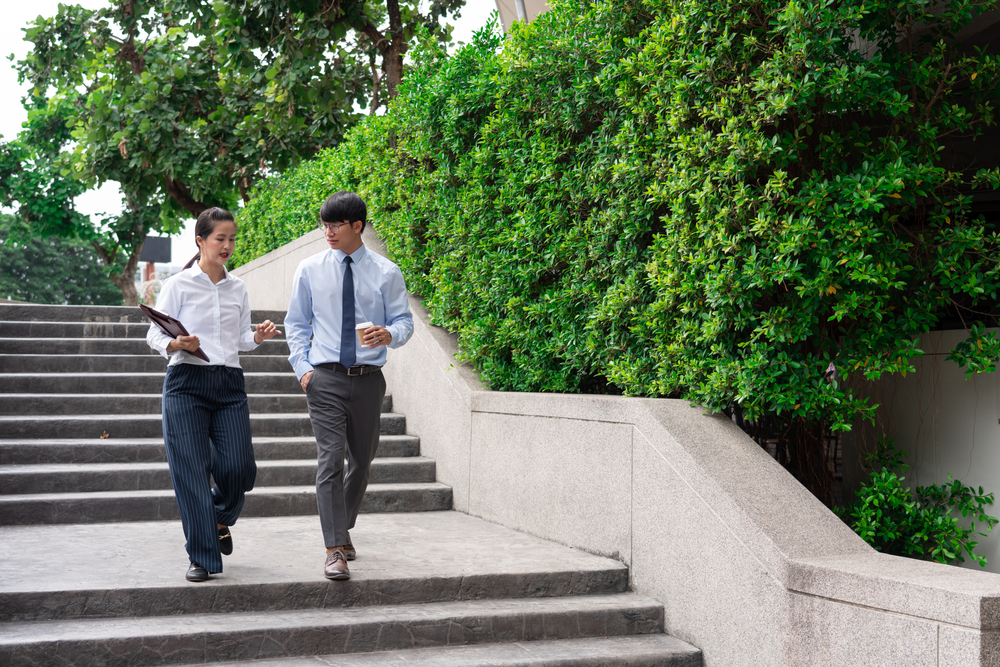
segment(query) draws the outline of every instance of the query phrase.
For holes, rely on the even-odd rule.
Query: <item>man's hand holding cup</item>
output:
[[[360,345],[367,348],[374,348],[383,345],[388,346],[392,340],[392,335],[387,329],[369,322],[357,324],[356,329]]]

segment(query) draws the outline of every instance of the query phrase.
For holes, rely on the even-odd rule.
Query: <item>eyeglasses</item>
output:
[[[326,232],[339,232],[340,228],[344,226],[348,226],[352,223],[340,222],[321,222],[320,225]]]

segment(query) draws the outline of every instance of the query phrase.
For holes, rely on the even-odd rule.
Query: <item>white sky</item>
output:
[[[40,15],[49,17],[55,15],[58,9],[59,0],[35,0],[31,2],[21,3],[10,2],[4,3],[4,19],[0,25],[0,55],[7,56],[13,53],[14,61],[26,57],[30,44],[23,39],[22,27]],[[26,113],[19,102],[25,91],[18,83],[13,60],[0,64],[0,133],[6,141],[15,138],[26,118]],[[472,33],[485,25],[491,12],[496,10],[495,0],[467,0],[467,4],[461,11],[461,18],[450,22],[455,26],[454,39],[461,42],[470,42]],[[77,199],[77,209],[85,214],[96,215],[104,213],[115,214],[121,211],[120,194],[116,185],[106,185],[99,190],[88,192]],[[182,266],[196,251],[193,233],[193,220],[182,234],[173,238],[172,249],[172,264]],[[95,9],[108,4],[108,0],[76,0],[76,4]]]

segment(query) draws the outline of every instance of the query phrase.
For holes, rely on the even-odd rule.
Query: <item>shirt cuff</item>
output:
[[[293,369],[296,375],[299,380],[307,373],[314,370],[314,367],[306,361],[301,361],[296,364]]]
[[[389,349],[393,349],[397,348],[402,344],[400,341],[401,333],[397,325],[390,325],[385,327],[384,328],[391,333],[391,339],[389,345],[387,346]]]
[[[166,348],[169,342],[174,339],[162,334],[159,336],[152,336],[147,340],[147,344],[165,358],[170,359],[170,353],[168,353]]]
[[[242,334],[240,343],[239,350],[245,352],[251,351],[260,346],[255,341],[255,330],[252,329]]]

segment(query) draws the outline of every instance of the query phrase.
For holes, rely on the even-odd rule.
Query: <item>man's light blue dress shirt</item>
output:
[[[342,290],[346,252],[331,249],[308,258],[300,263],[294,276],[290,304],[284,321],[290,353],[289,360],[298,379],[318,364],[339,362],[342,315]],[[395,348],[405,343],[413,334],[413,322],[403,278],[399,268],[391,261],[369,250],[363,245],[351,255],[355,295],[355,323],[371,322],[388,330],[393,337],[389,347]],[[386,346],[367,348],[357,345],[357,364],[383,366],[386,360]]]

